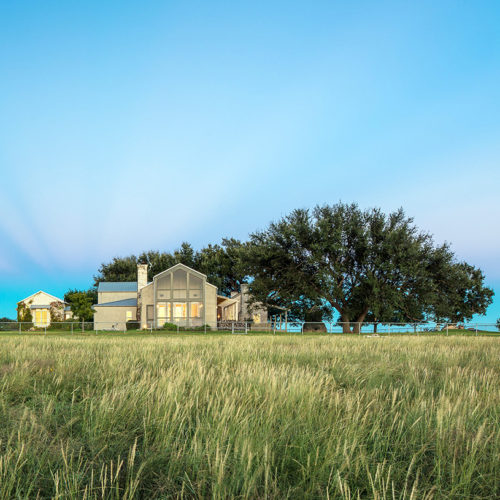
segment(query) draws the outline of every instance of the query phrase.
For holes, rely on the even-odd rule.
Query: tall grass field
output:
[[[419,337],[237,336],[226,335],[147,337],[32,337],[11,335],[0,337],[0,498],[114,499],[225,498],[338,498],[343,499],[500,498],[500,340],[496,338]]]

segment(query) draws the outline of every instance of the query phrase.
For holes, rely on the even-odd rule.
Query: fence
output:
[[[56,322],[43,326],[36,326],[30,322],[0,322],[0,333],[37,334],[80,334],[91,335],[133,332],[138,333],[204,333],[215,332],[231,334],[240,334],[263,333],[278,335],[289,334],[302,335],[306,334],[383,336],[406,335],[420,336],[430,335],[500,336],[498,324],[488,323],[462,323],[458,324],[444,323],[364,323],[318,322],[276,322],[258,323],[242,321],[228,321],[220,322],[215,325],[184,326],[179,322],[174,324],[170,323],[163,328],[155,326],[153,322],[148,322],[146,328],[142,328],[138,322],[133,321],[126,323],[79,322],[75,321]]]

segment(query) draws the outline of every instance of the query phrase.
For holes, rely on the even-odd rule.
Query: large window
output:
[[[171,298],[171,274],[166,274],[168,275],[163,276],[157,280],[157,295],[158,299],[163,299],[163,300]]]
[[[191,302],[190,305],[190,318],[202,318],[203,314],[203,303],[201,302]]]
[[[187,318],[187,305],[184,301],[183,303],[175,302],[177,303],[173,303],[173,316],[174,320]]]
[[[179,267],[174,270],[164,273],[157,278],[155,282],[155,303],[156,321],[158,325],[163,326],[165,322],[172,322],[184,326],[201,325],[204,320],[204,289],[205,283],[203,278],[197,273],[183,267]]]
[[[169,303],[159,303],[161,302],[157,303],[157,326],[159,327],[163,327],[165,323],[170,322],[171,314],[171,304]]]
[[[189,298],[192,299],[200,299],[202,296],[202,287],[203,283],[202,279],[190,273],[189,278]]]
[[[172,276],[173,280],[173,299],[186,299],[187,283],[187,272],[182,269],[178,269],[173,272]]]
[[[34,319],[35,317],[34,325],[37,327],[43,327],[48,326],[48,310],[46,309],[35,309]]]

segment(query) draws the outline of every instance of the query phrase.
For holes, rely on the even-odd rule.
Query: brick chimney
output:
[[[147,276],[148,272],[148,265],[146,264],[138,264],[137,267],[137,288],[139,292],[143,287],[147,285],[148,280]]]

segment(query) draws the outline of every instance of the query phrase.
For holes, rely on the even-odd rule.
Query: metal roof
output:
[[[98,292],[137,292],[137,282],[100,282],[98,286]]]
[[[137,305],[137,299],[135,298],[129,298],[131,299],[127,299],[111,302],[98,304],[94,304],[93,308],[94,307],[136,307]]]

